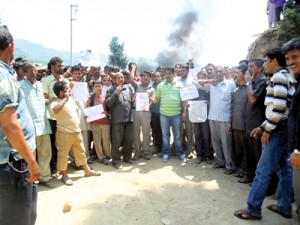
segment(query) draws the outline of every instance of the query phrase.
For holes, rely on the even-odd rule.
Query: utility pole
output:
[[[76,19],[76,13],[78,10],[78,5],[72,5],[71,3],[70,7],[71,11],[71,16],[70,21],[71,25],[70,32],[70,63],[71,67],[73,65],[73,61],[72,57],[73,53],[72,49],[73,47],[73,21],[77,20]]]

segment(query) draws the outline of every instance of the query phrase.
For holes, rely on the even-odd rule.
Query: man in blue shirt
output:
[[[39,167],[32,152],[35,148],[35,137],[34,126],[29,114],[24,97],[19,84],[15,79],[16,75],[14,70],[9,67],[14,55],[14,48],[13,37],[5,27],[0,27],[0,197],[1,201],[0,208],[0,220],[2,225],[30,225],[35,224],[36,217],[37,195],[37,191],[36,186],[33,182],[39,178]]]

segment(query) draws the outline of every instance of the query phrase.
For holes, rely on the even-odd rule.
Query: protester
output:
[[[68,83],[69,81],[68,79],[63,77],[62,72],[63,74],[63,60],[59,57],[52,57],[49,62],[48,64],[48,68],[51,73],[52,74],[46,77],[42,80],[42,82],[44,95],[47,108],[47,114],[49,122],[51,127],[52,133],[50,136],[51,140],[52,154],[52,156],[50,164],[52,177],[57,178],[58,176],[56,167],[57,161],[56,135],[56,133],[57,123],[54,115],[50,107],[51,102],[53,102],[56,97],[57,97],[54,92],[53,89],[54,84],[58,81],[63,81]]]
[[[285,56],[280,48],[273,48],[266,53],[263,66],[266,73],[274,75],[271,78],[270,85],[268,86],[265,100],[266,110],[266,120],[258,127],[251,132],[251,136],[255,138],[260,138],[263,145],[262,154],[257,165],[256,174],[251,187],[247,202],[247,208],[235,211],[234,214],[237,218],[249,220],[262,220],[261,208],[269,186],[273,172],[277,172],[280,181],[277,188],[278,196],[277,204],[266,206],[269,210],[279,214],[286,218],[292,218],[292,169],[288,159],[290,155],[287,144],[288,138],[287,128],[288,106],[291,102],[292,96],[295,93],[294,80],[285,68],[286,64]]]
[[[50,166],[51,155],[52,153],[50,135],[52,133],[51,128],[49,122],[47,118],[47,113],[43,91],[41,82],[36,80],[37,73],[35,65],[28,61],[23,64],[23,68],[24,74],[26,78],[19,83],[25,95],[25,99],[27,104],[30,115],[34,123],[36,135],[36,149],[35,154],[37,155],[37,159],[40,169],[39,185],[44,186],[48,188],[55,188],[54,184],[50,180],[51,173]]]
[[[96,120],[90,122],[91,128],[93,135],[93,144],[95,147],[96,154],[101,163],[105,164],[103,165],[108,165],[111,158],[110,145],[110,127],[109,120],[108,116],[109,114],[105,101],[105,97],[102,93],[103,86],[100,81],[94,81],[93,84],[94,88],[94,92],[89,98],[87,104],[88,107],[92,107],[98,105],[102,105],[104,111],[103,112],[106,116],[103,118]]]
[[[292,154],[289,160],[293,168],[293,182],[294,192],[297,209],[298,217],[298,221],[300,222],[300,178],[300,156],[299,152],[300,148],[300,92],[300,84],[299,86],[300,80],[300,39],[293,39],[283,45],[283,50],[285,54],[287,64],[294,74],[296,81],[296,90],[291,103],[289,116],[288,121],[288,138],[289,150]]]
[[[175,80],[174,68],[169,67],[165,67],[164,74],[166,80],[159,84],[157,88],[157,92],[155,97],[154,104],[158,103],[160,99],[160,122],[162,131],[163,139],[163,146],[162,153],[163,151],[162,162],[168,162],[171,153],[170,140],[170,128],[172,128],[174,139],[176,154],[182,163],[186,163],[187,160],[183,152],[180,134],[180,129],[181,120],[186,120],[186,115],[184,110],[186,106],[186,102],[181,102],[179,89],[183,87],[183,84],[180,82]]]
[[[40,174],[38,165],[32,152],[35,148],[35,135],[34,126],[27,108],[24,96],[19,84],[15,78],[16,75],[13,69],[9,67],[14,55],[14,40],[7,28],[0,26],[0,104],[0,193],[1,202],[0,207],[0,223],[3,225],[34,225],[36,220],[37,212],[37,188],[34,182],[38,179]]]
[[[155,148],[153,152],[154,154],[156,153],[160,153],[162,150],[162,133],[160,123],[160,100],[158,103],[154,104],[152,104],[151,109],[151,123],[152,131],[153,143]],[[161,83],[162,77],[161,73],[158,71],[156,71],[153,75],[153,80],[152,87],[154,88],[155,92],[157,92],[157,88],[160,83]]]
[[[90,169],[88,165],[84,146],[83,139],[79,125],[80,122],[78,117],[77,110],[77,106],[74,100],[70,95],[70,91],[69,84],[62,81],[58,81],[53,85],[53,90],[57,97],[50,105],[53,112],[57,121],[56,141],[58,153],[57,158],[57,170],[62,172],[62,176],[61,181],[67,186],[73,185],[73,181],[69,177],[67,173],[68,155],[71,149],[77,166],[82,166],[86,177],[97,176],[101,175],[101,173]]]
[[[145,107],[149,109],[137,109],[137,106],[134,112],[134,120],[133,124],[134,128],[134,147],[135,153],[133,159],[136,160],[140,159],[142,157],[147,160],[149,160],[152,158],[152,154],[150,150],[150,129],[151,115],[150,108],[152,103],[150,103]],[[148,100],[155,97],[155,89],[151,86],[150,81],[151,76],[150,72],[145,71],[141,75],[141,82],[135,82],[134,77],[137,68],[135,64],[133,64],[131,70],[130,77],[130,81],[135,90],[136,95],[135,96],[135,101],[138,100],[136,96],[142,93],[146,93]],[[142,134],[142,142],[141,139],[141,132]]]
[[[108,106],[111,118],[112,145],[111,148],[112,164],[116,169],[120,169],[122,165],[121,162],[121,157],[120,148],[123,143],[123,148],[122,153],[123,157],[123,161],[130,164],[134,164],[135,162],[132,158],[132,154],[133,134],[132,136],[133,128],[133,114],[132,110],[133,104],[133,99],[132,101],[133,94],[131,90],[128,86],[124,85],[124,78],[122,73],[117,72],[114,77],[114,83],[115,83],[111,89],[107,91],[106,100],[106,105]]]

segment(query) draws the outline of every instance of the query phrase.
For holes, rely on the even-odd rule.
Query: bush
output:
[[[274,33],[276,35],[280,42],[284,42],[288,41],[293,38],[299,38],[300,36],[300,16],[299,9],[293,8],[288,8],[283,11],[284,19],[279,22]]]

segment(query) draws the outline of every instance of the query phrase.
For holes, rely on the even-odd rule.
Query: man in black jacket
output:
[[[293,183],[295,198],[297,206],[297,210],[300,222],[300,211],[299,213],[300,207],[300,151],[299,153],[300,147],[300,84],[299,86],[300,80],[300,39],[293,39],[283,45],[283,50],[286,58],[287,64],[293,72],[294,76],[297,81],[296,86],[296,90],[291,103],[288,124],[288,128],[289,136],[288,134],[289,142],[289,149],[291,150],[292,154],[289,160],[290,160],[293,168]]]

